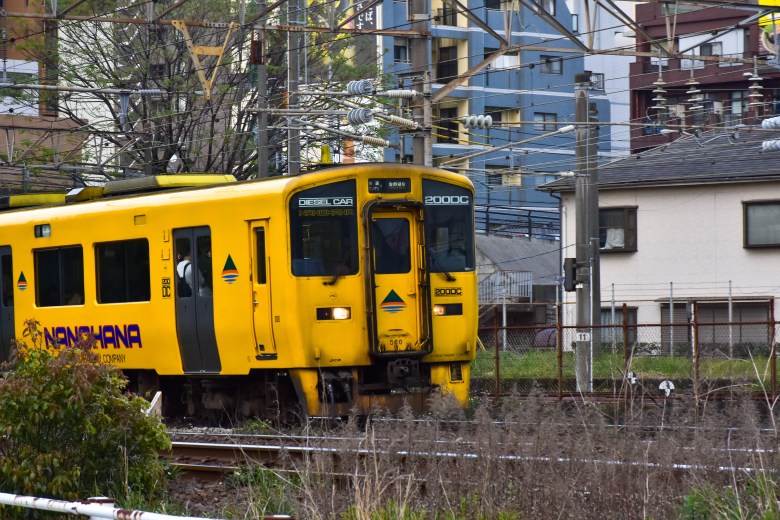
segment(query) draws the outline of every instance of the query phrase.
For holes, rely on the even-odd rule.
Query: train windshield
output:
[[[316,187],[298,193],[292,197],[290,204],[292,271],[295,276],[338,276],[358,273],[358,264],[356,193],[356,181],[345,181]]]
[[[473,197],[470,191],[464,188],[432,180],[423,180],[423,188],[426,222],[426,239],[427,249],[430,260],[428,267],[431,272],[452,272],[473,271],[475,267],[475,254],[473,220]]]

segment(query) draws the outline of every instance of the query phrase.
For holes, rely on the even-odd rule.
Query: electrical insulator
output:
[[[762,141],[762,151],[766,151],[771,152],[780,151],[780,139],[776,139],[772,140]]]
[[[355,109],[352,109],[348,112],[347,117],[348,122],[353,125],[365,124],[371,122],[373,119],[373,114],[371,109],[365,108],[359,108]]]
[[[461,124],[466,128],[470,128],[489,129],[492,125],[492,117],[489,115],[469,115],[461,118]]]
[[[397,126],[407,128],[419,128],[420,125],[416,122],[408,119],[393,115],[387,115],[382,117],[388,122]]]
[[[374,89],[373,83],[369,80],[352,80],[347,85],[347,93],[354,95],[370,95],[373,93]]]
[[[359,140],[368,144],[378,146],[387,147],[391,144],[386,140],[370,136],[358,136]]]
[[[762,128],[769,129],[780,129],[780,117],[774,117],[772,118],[766,119],[761,122]]]
[[[393,98],[412,99],[422,93],[414,90],[404,90],[398,89],[396,90],[389,90],[379,93],[380,94],[387,97]]]

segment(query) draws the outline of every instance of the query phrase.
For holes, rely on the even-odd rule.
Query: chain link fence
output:
[[[472,388],[474,393],[495,396],[539,393],[561,397],[584,393],[616,397],[639,390],[651,395],[689,394],[702,399],[727,394],[753,394],[757,397],[774,399],[778,392],[776,343],[779,333],[774,317],[774,299],[729,301],[711,299],[680,302],[635,302],[601,308],[601,325],[578,327],[576,323],[576,307],[572,304],[547,305],[544,312],[535,309],[534,316],[552,316],[545,324],[515,325],[506,319],[506,313],[495,313],[481,324],[479,330],[480,348],[472,367]],[[656,321],[642,321],[653,316]]]

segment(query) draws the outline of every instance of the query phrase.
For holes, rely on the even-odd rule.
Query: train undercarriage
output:
[[[403,358],[361,367],[337,367],[326,369],[256,370],[245,376],[210,376],[206,375],[160,376],[149,370],[126,371],[130,390],[148,399],[152,398],[159,390],[162,394],[162,414],[170,419],[187,417],[236,421],[257,418],[280,424],[298,422],[314,417],[343,417],[381,412],[396,412],[407,405],[416,410],[425,409],[426,400],[440,393],[437,385],[432,384],[430,365],[424,364],[413,358]]]

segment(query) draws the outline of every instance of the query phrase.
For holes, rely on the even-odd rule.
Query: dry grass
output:
[[[346,438],[338,455],[314,455],[298,466],[296,478],[284,477],[285,511],[260,508],[266,513],[289,513],[298,519],[420,519],[569,518],[586,519],[707,518],[691,514],[690,495],[729,487],[738,492],[757,475],[773,475],[778,468],[776,429],[767,404],[737,399],[708,403],[681,400],[667,401],[651,407],[623,403],[605,406],[576,402],[561,403],[520,396],[477,405],[469,417],[446,401],[437,402],[436,413],[421,419],[407,414],[393,420],[376,420],[363,429],[352,423],[337,432]],[[750,518],[739,513],[735,518]]]

